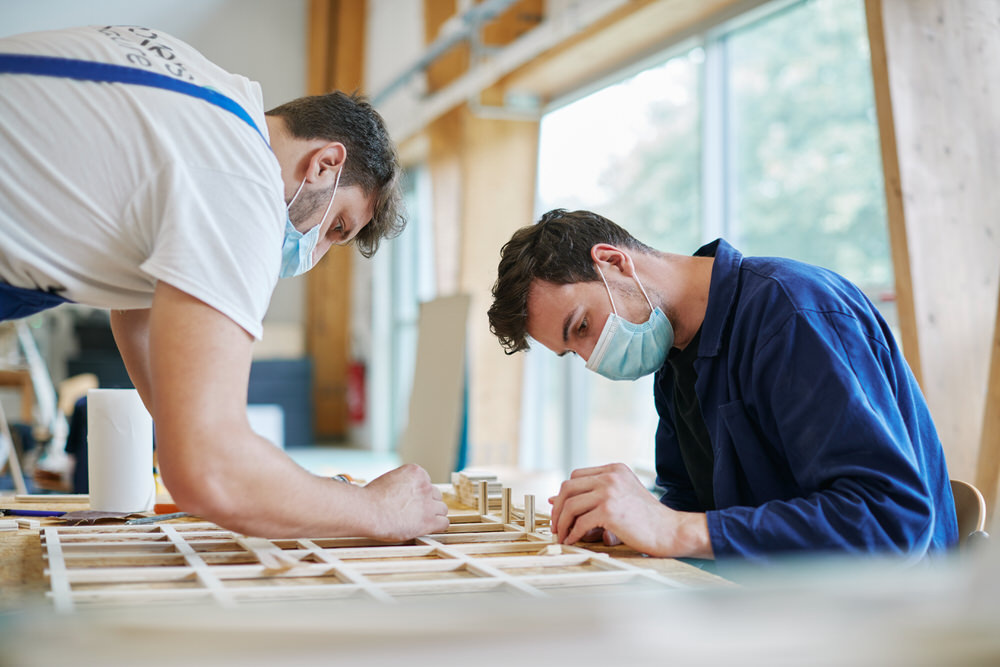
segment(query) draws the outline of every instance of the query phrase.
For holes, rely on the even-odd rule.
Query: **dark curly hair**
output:
[[[380,115],[363,96],[335,91],[328,94],[298,98],[268,111],[266,115],[284,118],[292,136],[304,139],[320,139],[339,142],[345,146],[348,157],[341,176],[341,185],[358,185],[367,196],[375,195],[373,219],[358,232],[353,241],[363,256],[370,257],[375,253],[382,239],[396,237],[405,227],[400,186],[401,172],[395,147]]]
[[[559,285],[600,280],[590,250],[597,244],[605,243],[623,248],[652,253],[652,248],[637,240],[626,230],[600,215],[586,210],[571,211],[556,209],[544,214],[536,224],[518,229],[502,249],[497,278],[492,290],[494,301],[488,312],[491,332],[496,335],[506,354],[512,354],[529,348],[527,337],[527,300],[531,286],[537,279]]]

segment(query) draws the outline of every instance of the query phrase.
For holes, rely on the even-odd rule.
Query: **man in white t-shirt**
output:
[[[262,335],[261,322],[278,277],[307,271],[334,244],[354,243],[366,257],[402,229],[397,154],[380,117],[363,98],[338,93],[298,99],[265,113],[259,84],[220,69],[187,44],[161,32],[132,26],[96,26],[0,38],[0,319],[15,319],[65,301],[111,309],[112,330],[128,371],[156,424],[158,460],[163,479],[179,507],[239,532],[273,537],[358,535],[396,540],[446,529],[447,509],[423,468],[405,465],[361,487],[313,476],[251,430],[245,413],[252,343]],[[141,72],[155,83],[107,82],[89,63],[104,63],[109,72]]]

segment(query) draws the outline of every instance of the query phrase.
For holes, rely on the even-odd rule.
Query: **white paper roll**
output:
[[[94,510],[118,512],[138,512],[152,510],[155,502],[156,487],[153,475],[152,420],[135,389],[90,389],[87,394],[89,481],[90,508]]]

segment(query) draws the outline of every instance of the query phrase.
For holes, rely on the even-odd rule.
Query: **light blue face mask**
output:
[[[320,230],[331,208],[338,188],[341,171],[338,171],[332,195],[326,211],[318,224],[304,234],[295,229],[288,214],[291,206],[299,195],[305,183],[305,177],[286,207],[286,224],[282,248],[282,261],[280,273],[280,278],[289,278],[306,272],[313,267],[313,254],[317,244]]]
[[[599,273],[611,299],[613,313],[609,315],[593,351],[586,364],[586,368],[612,380],[633,380],[658,370],[665,361],[674,340],[674,332],[668,319],[659,308],[654,308],[637,276],[635,278],[652,311],[649,319],[644,323],[636,324],[622,318],[618,314],[606,280],[598,267]]]

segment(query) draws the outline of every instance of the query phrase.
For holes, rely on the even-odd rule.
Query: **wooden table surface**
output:
[[[0,531],[0,609],[13,609],[43,601],[49,586],[47,578],[44,573],[45,565],[40,539],[40,530],[21,528],[16,531]],[[710,588],[732,586],[731,582],[675,559],[647,557],[627,547],[622,546],[608,547],[584,543],[578,545],[596,552],[605,553],[630,564],[650,569],[689,586]],[[0,507],[10,509],[75,511],[89,509],[89,505],[85,503],[14,502],[13,496],[0,496]],[[452,494],[444,493],[445,500],[453,511],[467,512],[472,509],[460,504]],[[39,521],[40,527],[65,525],[58,518],[36,517],[3,517],[8,518],[31,518]],[[202,520],[194,518],[170,521],[176,523]]]

